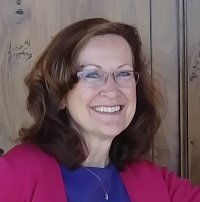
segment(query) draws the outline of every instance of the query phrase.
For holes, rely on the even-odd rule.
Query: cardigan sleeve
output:
[[[66,195],[60,170],[59,166],[56,160],[52,157],[44,152],[39,148],[32,144],[27,143],[25,144],[17,145],[6,153],[4,156],[0,157],[0,181],[1,185],[0,190],[0,202],[46,202],[53,201],[66,202]]]
[[[1,184],[0,189],[0,201],[11,202],[15,199],[16,199],[16,190],[17,184],[15,182],[13,174],[10,167],[7,162],[3,157],[0,157],[0,182]]]
[[[175,173],[175,172],[170,173],[168,169],[166,168],[161,168],[162,174],[168,189],[170,197],[170,201],[173,202],[200,202],[200,186],[193,186],[191,182],[188,180],[183,178],[179,178]]]

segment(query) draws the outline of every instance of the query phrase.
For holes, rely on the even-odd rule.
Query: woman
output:
[[[38,202],[77,202],[101,202],[105,201],[134,202],[195,202],[200,201],[200,187],[192,188],[189,181],[177,177],[174,173],[170,173],[166,168],[161,168],[146,160],[142,159],[143,155],[149,151],[153,137],[160,124],[160,117],[157,111],[158,100],[159,95],[150,81],[150,76],[142,58],[141,49],[141,43],[136,28],[125,24],[111,22],[105,19],[95,18],[77,22],[67,27],[55,36],[53,40],[42,54],[25,80],[29,93],[27,100],[28,109],[34,120],[33,124],[29,129],[22,128],[20,132],[23,144],[15,147],[0,159],[0,177],[2,186],[0,193],[1,201]]]

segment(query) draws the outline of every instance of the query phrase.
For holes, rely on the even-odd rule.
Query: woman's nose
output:
[[[113,99],[117,97],[117,95],[118,97],[120,93],[118,85],[115,81],[113,76],[108,76],[107,79],[107,81],[103,87],[101,93],[102,96],[106,96],[111,99]]]

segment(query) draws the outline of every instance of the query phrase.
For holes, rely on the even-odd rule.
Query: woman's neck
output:
[[[107,166],[109,163],[109,152],[112,141],[113,140],[108,139],[102,140],[97,139],[99,138],[88,138],[86,139],[86,144],[88,148],[89,154],[87,158],[83,163],[82,165],[84,166],[93,167],[98,167],[102,168]],[[87,139],[91,140],[89,142]]]

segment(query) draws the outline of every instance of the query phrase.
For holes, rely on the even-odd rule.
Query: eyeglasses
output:
[[[131,70],[126,70],[118,71],[114,73],[107,73],[103,71],[99,70],[84,70],[77,73],[77,77],[83,80],[86,86],[91,88],[100,87],[106,84],[109,76],[112,76],[115,82],[121,87],[132,87],[138,83],[139,77],[139,73],[135,72]]]

